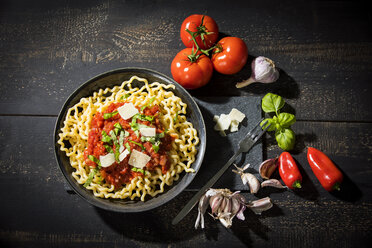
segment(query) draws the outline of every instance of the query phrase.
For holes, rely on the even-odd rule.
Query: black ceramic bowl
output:
[[[54,134],[55,154],[57,162],[62,172],[73,190],[87,201],[95,206],[108,210],[120,212],[139,212],[149,210],[159,206],[167,202],[175,197],[187,187],[193,179],[201,166],[205,151],[206,145],[206,132],[203,118],[199,108],[188,92],[181,86],[173,80],[166,76],[153,70],[138,68],[123,68],[107,72],[99,75],[89,80],[72,93],[63,106],[56,123]],[[134,75],[145,78],[151,83],[155,81],[165,84],[175,84],[174,94],[178,96],[188,105],[187,112],[187,118],[194,126],[197,129],[200,142],[197,148],[198,150],[196,160],[192,165],[196,173],[183,173],[180,179],[166,189],[164,193],[158,195],[143,202],[139,200],[137,201],[126,200],[106,199],[95,197],[92,192],[76,182],[72,175],[74,168],[70,166],[69,159],[64,152],[60,151],[60,146],[57,144],[58,136],[65,120],[67,110],[74,105],[83,97],[89,96],[101,88],[112,87],[116,85],[120,85],[123,81],[129,80]]]

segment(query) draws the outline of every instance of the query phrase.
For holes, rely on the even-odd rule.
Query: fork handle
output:
[[[196,193],[180,212],[177,216],[173,219],[172,224],[175,225],[185,217],[191,210],[196,204],[200,198],[207,190],[207,189],[211,188],[224,173],[241,153],[242,153],[242,149],[239,148],[239,149],[228,161],[208,182]]]

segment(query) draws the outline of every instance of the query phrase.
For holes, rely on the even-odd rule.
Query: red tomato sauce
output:
[[[88,146],[84,152],[84,157],[86,165],[96,168],[98,165],[87,157],[92,154],[99,161],[100,156],[108,153],[105,146],[109,145],[114,152],[116,148],[114,143],[109,144],[102,141],[102,132],[104,131],[108,134],[115,129],[114,124],[119,123],[123,129],[129,133],[129,136],[125,137],[123,144],[128,144],[131,150],[135,149],[151,157],[151,159],[143,169],[150,172],[156,168],[161,168],[163,174],[169,170],[169,161],[167,153],[171,148],[172,137],[166,133],[163,138],[160,138],[160,143],[158,151],[154,151],[152,142],[146,141],[142,142],[140,132],[133,130],[130,124],[133,117],[127,120],[122,119],[118,113],[107,119],[104,119],[104,113],[114,113],[121,106],[126,102],[121,102],[117,103],[113,103],[102,113],[98,113],[93,117],[88,138]],[[141,172],[132,171],[132,166],[128,164],[130,156],[130,154],[120,162],[116,162],[108,167],[100,167],[100,174],[106,182],[115,186],[115,188],[121,187],[122,185],[130,182],[134,177],[139,176],[143,177],[145,175]],[[165,132],[165,131],[160,122],[158,116],[160,110],[158,104],[151,107],[147,107],[142,111],[138,108],[141,115],[153,117],[153,121],[141,120],[137,119],[136,123],[156,128],[156,133],[159,134]],[[140,143],[144,147],[144,151],[141,146],[132,142]]]

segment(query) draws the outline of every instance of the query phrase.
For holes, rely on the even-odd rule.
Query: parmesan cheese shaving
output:
[[[141,128],[139,129],[141,133],[142,136],[149,137],[154,137],[156,134],[156,129],[154,128],[149,127],[147,128]]]
[[[101,155],[100,158],[100,162],[102,167],[108,167],[112,165],[114,162],[115,164],[115,155],[113,153],[109,153],[105,155]]]
[[[142,168],[146,166],[146,164],[150,161],[151,157],[143,153],[136,150],[132,150],[131,157],[130,155],[129,161],[128,163],[134,167],[142,169]]]
[[[241,112],[235,108],[233,108],[228,115],[224,114],[219,115],[221,116],[214,115],[213,119],[216,123],[215,127],[214,125],[214,130],[219,131],[220,135],[222,136],[226,136],[226,135],[225,131],[230,129],[230,132],[237,132],[239,127],[239,123],[242,122],[245,117],[246,117],[244,113]]]
[[[128,154],[129,156],[129,152],[126,148],[119,156],[119,160],[120,162],[124,160],[127,156]]]
[[[133,116],[138,113],[138,109],[131,103],[125,103],[125,104],[117,109],[118,111],[118,112],[123,119],[127,120]]]

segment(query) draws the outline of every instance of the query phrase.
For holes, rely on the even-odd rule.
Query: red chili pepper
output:
[[[291,155],[287,152],[284,152],[280,155],[279,160],[279,173],[284,183],[291,189],[297,188],[301,188],[302,177],[296,163]]]
[[[313,172],[325,190],[329,191],[336,190],[340,190],[340,185],[343,179],[343,176],[341,172],[331,160],[322,152],[314,148],[310,147],[308,148],[307,157],[308,161]]]

